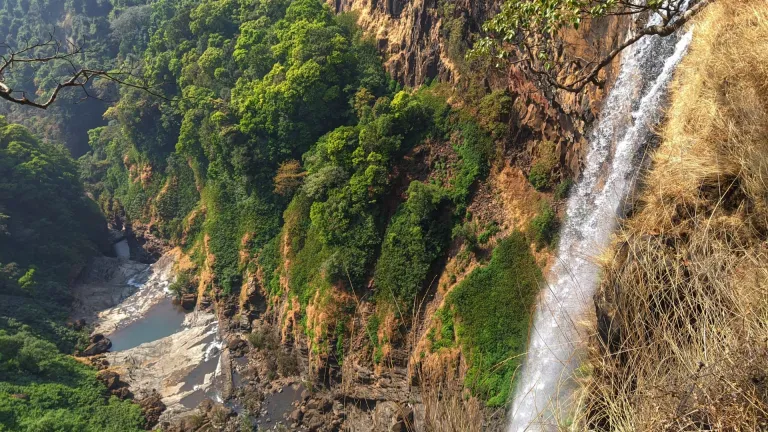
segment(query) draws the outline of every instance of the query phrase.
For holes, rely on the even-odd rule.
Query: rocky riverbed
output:
[[[73,322],[84,322],[93,327],[94,340],[100,345],[86,355],[98,354],[105,349],[112,349],[99,359],[106,372],[117,374],[122,389],[126,384],[137,400],[159,396],[166,408],[158,420],[167,420],[196,408],[199,402],[207,398],[217,399],[222,388],[231,388],[230,366],[222,367],[221,342],[216,315],[210,311],[197,311],[185,313],[173,303],[168,288],[175,278],[173,268],[179,254],[168,252],[155,263],[150,265],[117,258],[98,257],[89,266],[74,289],[75,305],[72,315]],[[105,343],[101,335],[105,336],[109,343]]]

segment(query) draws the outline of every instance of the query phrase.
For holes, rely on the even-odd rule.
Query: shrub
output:
[[[529,232],[538,249],[546,246],[553,246],[556,241],[559,228],[559,222],[556,214],[552,208],[548,203],[542,205],[540,213],[530,221]]]
[[[277,339],[275,335],[270,330],[259,327],[260,328],[254,328],[252,332],[248,334],[248,339],[251,345],[255,348],[259,350],[264,349],[271,350],[275,349],[278,345]]]
[[[574,183],[572,179],[568,178],[559,183],[554,189],[553,198],[555,201],[559,201],[563,200],[567,198]]]
[[[552,172],[557,164],[557,156],[555,152],[556,148],[554,143],[550,141],[542,141],[538,147],[538,157],[532,166],[528,176],[529,181],[535,189],[541,191],[549,189],[553,186]]]
[[[285,377],[298,375],[300,373],[298,360],[296,354],[292,351],[289,352],[282,349],[279,349],[276,356],[277,367],[279,375]]]
[[[195,290],[194,283],[194,272],[185,271],[178,274],[175,281],[169,285],[169,289],[176,297],[180,297],[184,294],[192,292]]]
[[[536,190],[541,191],[548,189],[551,185],[551,173],[550,169],[547,165],[540,162],[537,162],[532,166],[528,176],[528,180]]]
[[[408,199],[393,218],[387,230],[381,254],[375,270],[375,282],[379,289],[378,299],[386,301],[396,301],[404,303],[405,307],[410,308],[416,295],[420,292],[432,263],[442,252],[449,238],[447,224],[441,222],[442,205],[445,195],[441,187],[414,181],[408,189]]]
[[[482,98],[479,108],[478,117],[482,121],[484,126],[492,135],[496,139],[500,138],[508,129],[508,124],[513,108],[513,100],[510,94],[507,90],[496,90]]]
[[[478,235],[477,240],[479,244],[484,245],[488,243],[493,236],[497,234],[501,230],[496,222],[491,222],[493,223],[488,224],[486,228],[483,232]]]

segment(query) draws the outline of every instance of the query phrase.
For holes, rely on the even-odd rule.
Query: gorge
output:
[[[597,0],[338,0],[0,0],[0,133],[0,431],[224,431],[285,430],[340,431],[761,430],[766,423],[765,270],[764,136],[768,135],[764,64],[768,2],[740,0],[621,2]]]

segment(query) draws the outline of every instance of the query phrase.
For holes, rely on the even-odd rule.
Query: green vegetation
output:
[[[499,68],[511,62],[521,66],[530,76],[554,88],[577,92],[581,91],[589,84],[600,85],[599,74],[626,47],[646,36],[654,35],[664,37],[671,35],[705,7],[708,2],[688,7],[688,3],[683,0],[652,0],[636,4],[628,4],[619,0],[503,0],[497,14],[483,24],[485,36],[474,45],[469,55],[471,59],[493,59]],[[563,40],[567,40],[569,32],[578,31],[582,22],[588,22],[608,16],[623,16],[635,20],[656,13],[663,17],[663,25],[651,26],[624,42],[621,48],[608,53],[583,57],[584,50],[563,50]],[[585,39],[585,49],[597,52],[598,42]]]
[[[414,181],[408,189],[408,198],[393,218],[386,232],[381,255],[378,261],[374,277],[381,296],[387,301],[390,295],[392,300],[400,299],[410,308],[417,294],[421,291],[422,285],[432,263],[438,257],[446,242],[449,234],[447,221],[441,220],[441,214],[449,214],[440,206],[445,200],[444,195],[439,187]]]
[[[553,197],[553,201],[561,201],[566,199],[571,189],[574,184],[573,179],[567,178],[562,181],[554,188]]]
[[[427,335],[428,338],[432,344],[431,347],[432,352],[436,352],[443,348],[450,348],[455,346],[455,327],[453,317],[449,309],[447,308],[441,308],[436,311],[434,316],[439,322],[439,326],[430,329]]]
[[[557,164],[557,157],[555,151],[555,144],[550,141],[542,141],[538,148],[539,156],[531,168],[528,176],[528,180],[536,190],[541,191],[550,189],[553,185],[552,171]]]
[[[506,92],[478,95],[482,120],[475,120],[473,109],[457,110],[448,105],[439,85],[405,90],[388,78],[372,42],[363,38],[350,15],[335,15],[321,0],[193,0],[186,2],[159,0],[152,3],[148,37],[132,55],[143,57],[145,78],[158,85],[171,100],[163,100],[130,88],[121,88],[119,102],[104,114],[111,124],[89,132],[91,151],[80,159],[80,171],[89,192],[107,216],[123,215],[133,224],[146,224],[190,255],[197,265],[210,264],[216,295],[237,294],[246,276],[258,274],[272,302],[286,294],[300,304],[303,314],[297,324],[310,337],[314,354],[333,355],[342,363],[349,328],[341,311],[350,310],[352,294],[375,301],[376,311],[367,326],[373,361],[382,362],[388,340],[380,340],[387,311],[399,310],[394,327],[409,325],[412,308],[442,263],[453,232],[463,224],[476,182],[486,176],[495,151],[494,142],[505,135],[512,112],[512,96]],[[401,172],[404,161],[412,159],[416,148],[424,144],[438,146],[442,153],[426,177]],[[445,1],[442,13],[454,15],[449,35],[456,57],[467,48],[459,42],[468,29],[464,19]],[[490,245],[500,228],[494,224],[471,227],[474,244]],[[306,313],[309,306],[328,315],[328,325],[314,322]],[[454,343],[453,324],[446,318],[440,343]],[[145,9],[120,12],[126,22],[140,18]],[[182,293],[195,275],[184,275],[173,288]],[[250,336],[253,346],[265,346],[264,337],[256,332]],[[126,53],[130,45],[120,44],[120,52]]]
[[[3,180],[0,197],[0,431],[124,431],[139,430],[144,421],[138,405],[108,397],[107,389],[95,379],[95,371],[66,356],[83,342],[84,335],[64,326],[71,300],[67,286],[87,260],[106,246],[106,224],[97,207],[86,197],[77,176],[76,165],[63,147],[41,142],[21,126],[9,124],[0,116],[0,176]]]
[[[9,49],[21,50],[28,45],[47,41],[51,37],[72,41],[81,46],[87,53],[69,58],[76,64],[92,68],[110,68],[116,64],[120,49],[111,35],[117,35],[113,26],[124,7],[114,7],[111,1],[75,0],[0,0],[0,40],[5,45],[0,50],[0,54],[6,55]],[[97,85],[88,85],[88,93],[94,97],[86,99],[86,93],[77,89],[69,89],[60,93],[56,103],[45,111],[8,103],[0,103],[0,115],[5,115],[10,121],[23,124],[39,136],[64,144],[75,157],[87,152],[87,130],[105,124],[101,116],[108,104],[99,99],[114,99],[116,90],[114,86],[102,81]],[[11,89],[46,99],[58,82],[62,82],[64,77],[71,77],[72,69],[66,60],[49,62],[17,64],[4,72],[3,80]],[[53,53],[53,47],[35,49],[35,55],[44,57]],[[133,24],[131,33],[137,33],[141,27]]]
[[[556,242],[559,229],[559,222],[557,215],[548,202],[543,202],[539,213],[530,221],[529,232],[538,249],[547,246],[553,246]]]
[[[448,295],[447,304],[453,312],[453,319],[459,341],[468,357],[470,366],[464,382],[473,392],[486,400],[489,406],[501,406],[506,403],[512,387],[513,376],[522,362],[527,343],[529,319],[542,276],[539,268],[530,252],[527,240],[521,233],[515,232],[499,243],[493,252],[489,265],[475,270]],[[448,319],[444,313],[438,317],[442,320],[443,335],[439,341],[449,340]]]

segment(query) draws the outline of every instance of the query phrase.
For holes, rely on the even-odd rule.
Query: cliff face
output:
[[[488,179],[479,185],[469,209],[479,225],[499,222],[500,230],[496,238],[501,238],[518,229],[523,229],[539,210],[538,204],[550,197],[533,189],[526,177],[535,161],[542,158],[546,147],[553,147],[556,158],[554,170],[558,182],[578,177],[587,144],[587,134],[598,113],[606,88],[592,87],[580,94],[544,91],[513,66],[499,70],[473,71],[464,63],[463,55],[483,23],[499,7],[500,1],[459,1],[448,5],[438,0],[329,0],[337,13],[352,12],[367,35],[373,38],[384,59],[386,70],[401,84],[414,87],[433,80],[448,83],[457,90],[452,98],[455,105],[472,105],[464,97],[473,85],[480,85],[484,92],[501,91],[510,96],[511,113],[503,119],[505,130],[497,144],[500,155]],[[381,313],[374,302],[360,300],[347,325],[353,330],[341,365],[330,355],[317,355],[302,325],[330,327],[331,307],[317,305],[303,325],[299,305],[287,299],[255,315],[254,328],[279,327],[282,344],[296,348],[301,365],[328,389],[317,398],[330,398],[344,403],[344,426],[350,430],[389,430],[399,424],[415,424],[415,431],[441,424],[442,430],[503,430],[505,413],[503,409],[487,409],[475,398],[466,400],[463,383],[468,367],[468,359],[459,346],[434,350],[430,334],[441,325],[435,313],[444,308],[447,296],[471,271],[483,264],[472,257],[467,263],[460,252],[463,245],[453,243],[444,263],[429,276],[433,283],[421,309],[406,328],[391,328],[388,321],[396,322],[394,314]],[[629,25],[617,19],[584,24],[580,32],[569,34],[564,42],[566,55],[599,56],[614,48]],[[257,273],[244,288],[245,304],[266,302],[260,288],[264,286]],[[375,339],[385,341],[380,350],[381,359],[373,360],[368,342],[372,319],[382,315],[381,324],[377,321]],[[288,247],[290,238],[282,238],[283,290],[288,291],[288,269],[294,264]],[[601,75],[609,85],[617,68],[614,64]],[[552,261],[546,251],[536,254],[539,262]],[[452,419],[451,409],[468,413],[463,418]],[[441,149],[427,148],[426,153],[439,153]],[[327,415],[326,424],[338,420]],[[340,290],[333,293],[338,297],[346,295]]]
[[[482,24],[499,9],[502,0],[460,1],[450,2],[442,0],[328,0],[329,5],[338,13],[355,13],[358,23],[369,37],[373,37],[383,57],[386,69],[396,80],[407,86],[417,86],[435,79],[458,86],[458,93],[469,91],[468,81],[472,80],[490,90],[503,89],[509,91],[515,100],[513,116],[509,126],[523,132],[507,145],[512,163],[524,168],[530,165],[537,141],[546,140],[556,143],[563,177],[577,177],[586,148],[584,136],[598,113],[606,89],[591,85],[582,93],[542,90],[515,66],[500,69],[492,68],[482,71],[474,71],[465,63],[464,55],[482,29]],[[599,58],[617,46],[632,23],[625,19],[611,18],[585,22],[579,31],[568,32],[562,42],[562,58]],[[600,75],[607,88],[615,76],[617,60]]]
[[[375,38],[377,46],[383,55],[388,72],[397,80],[409,86],[415,86],[436,78],[442,81],[452,81],[457,79],[460,73],[444,37],[449,30],[466,35],[468,30],[477,31],[500,2],[499,0],[483,0],[474,2],[469,0],[459,0],[446,7],[444,0],[328,0],[329,4],[338,12],[353,12],[358,14],[358,22],[368,35]],[[460,20],[458,28],[448,29],[447,21]]]
[[[204,234],[197,254],[202,270],[199,276],[198,302],[214,303],[229,345],[240,346],[246,337],[254,348],[243,363],[232,366],[252,383],[237,396],[245,404],[259,394],[276,390],[271,383],[277,368],[283,377],[305,378],[321,390],[303,399],[290,420],[297,425],[343,425],[345,430],[503,430],[504,408],[485,409],[483,397],[470,397],[464,382],[472,362],[451,329],[445,331],[440,313],[450,309],[446,299],[476,269],[486,266],[496,243],[518,231],[525,231],[545,203],[560,211],[564,200],[553,196],[552,188],[578,176],[589,128],[595,117],[605,89],[593,88],[579,94],[544,91],[515,67],[481,70],[466,63],[463,56],[487,19],[499,5],[500,1],[370,0],[336,0],[329,2],[336,12],[353,12],[365,33],[374,39],[388,72],[403,85],[414,87],[433,80],[443,83],[432,90],[491,134],[489,156],[494,161],[487,178],[473,183],[465,206],[455,215],[479,242],[446,237],[445,252],[433,260],[418,297],[420,303],[411,317],[376,301],[377,281],[370,275],[354,290],[349,290],[340,283],[327,286],[299,302],[290,282],[309,255],[297,255],[306,244],[300,227],[307,223],[299,205],[286,215],[282,233],[274,247],[279,266],[267,274],[259,256],[250,256],[248,233],[240,239],[237,260],[246,271],[239,296],[231,296],[214,286],[213,265],[222,258],[213,251],[214,238]],[[459,128],[443,135],[446,140],[429,139],[407,152],[388,175],[391,192],[382,196],[382,211],[390,218],[405,198],[407,186],[413,180],[449,185],[456,174],[452,167],[464,157],[458,153],[464,131]],[[571,54],[599,54],[612,48],[620,37],[618,21],[586,23],[581,32],[568,35],[564,50]],[[533,165],[546,159],[550,186],[536,190],[528,177]],[[535,267],[552,259],[548,251],[531,248]],[[603,78],[610,82],[612,71],[607,69]],[[586,46],[596,46],[595,52],[585,52]]]

